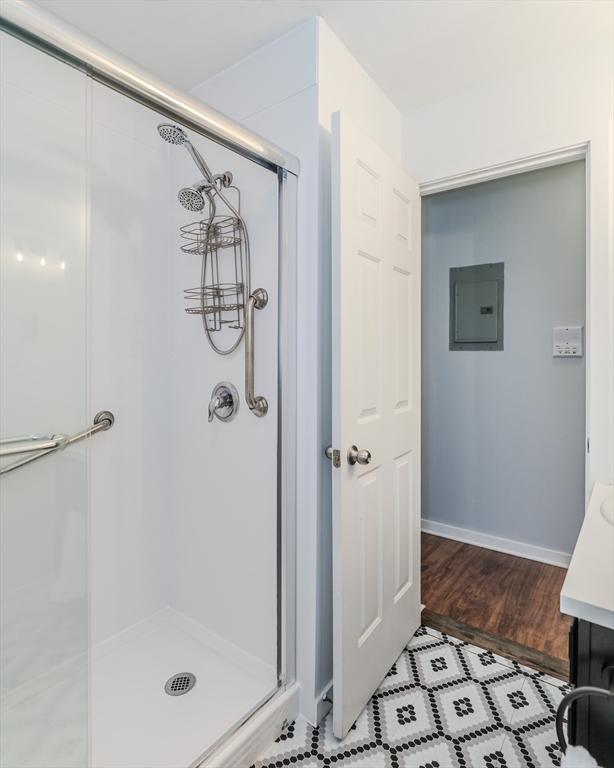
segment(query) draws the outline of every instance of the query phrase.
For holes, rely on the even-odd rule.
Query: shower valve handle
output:
[[[215,396],[210,402],[208,408],[208,422],[211,423],[217,410],[222,406],[223,401],[220,396]]]
[[[208,421],[211,423],[215,417],[222,421],[229,421],[235,416],[239,406],[239,398],[238,393],[234,385],[229,382],[219,382],[214,389],[208,407]]]

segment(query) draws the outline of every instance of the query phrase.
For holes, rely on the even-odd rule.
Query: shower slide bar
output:
[[[87,438],[101,431],[106,431],[112,427],[115,419],[113,413],[109,411],[101,411],[94,417],[93,425],[71,436],[60,434],[49,436],[32,435],[7,438],[0,440],[0,458],[27,453],[31,454],[1,468],[0,475],[3,475],[53,452],[64,449],[68,446]]]

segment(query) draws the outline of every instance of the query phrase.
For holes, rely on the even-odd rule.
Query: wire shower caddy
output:
[[[250,294],[250,248],[247,228],[240,212],[240,190],[232,184],[233,178],[230,172],[214,175],[205,160],[180,126],[170,123],[162,123],[157,126],[159,136],[169,144],[184,147],[204,177],[191,186],[180,189],[178,199],[183,207],[193,212],[207,210],[208,217],[181,227],[181,235],[185,242],[181,249],[186,253],[199,255],[201,261],[201,281],[199,286],[185,290],[185,297],[190,304],[185,311],[200,316],[210,346],[219,354],[226,355],[234,351],[245,335],[245,398],[250,411],[257,417],[264,417],[268,411],[268,403],[265,397],[254,395],[254,310],[264,309],[268,302],[267,292],[262,287]],[[215,388],[209,407],[209,422],[218,409],[228,407],[227,399],[236,389],[223,382]],[[215,341],[213,335],[225,329],[234,331],[234,342],[224,347]],[[236,195],[236,206],[228,197],[225,190],[233,190]],[[224,212],[217,214],[217,200],[223,203]],[[223,340],[228,339],[225,333],[218,337]]]
[[[201,256],[201,281],[199,286],[185,290],[184,295],[188,305],[185,310],[188,314],[201,316],[204,330],[208,340],[213,349],[220,354],[228,354],[236,349],[244,334],[246,305],[250,292],[250,259],[249,240],[246,226],[240,212],[240,190],[232,184],[232,176],[228,173],[215,178],[216,184],[206,183],[199,189],[208,206],[208,217],[181,227],[180,234],[184,242],[180,249],[185,253]],[[230,346],[222,347],[212,335],[224,329],[237,331]],[[236,204],[232,203],[225,191],[229,189],[236,198]],[[217,213],[217,200],[223,203],[224,213]]]

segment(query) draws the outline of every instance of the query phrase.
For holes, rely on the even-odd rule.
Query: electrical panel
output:
[[[450,350],[503,350],[503,309],[504,263],[496,263],[454,268],[450,268],[450,331],[449,346]]]

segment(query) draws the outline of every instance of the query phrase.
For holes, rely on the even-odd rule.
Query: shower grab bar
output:
[[[268,304],[268,295],[265,289],[259,288],[254,291],[250,296],[247,302],[245,313],[245,395],[247,404],[252,413],[259,417],[266,415],[268,408],[267,400],[263,397],[254,395],[254,309],[262,309]]]
[[[0,458],[19,454],[28,453],[29,455],[1,468],[0,475],[3,475],[53,452],[64,449],[68,446],[87,438],[101,431],[105,431],[112,427],[115,419],[113,413],[109,411],[101,411],[94,416],[93,425],[71,436],[60,434],[54,435],[50,437],[34,435],[3,439],[0,443]]]

